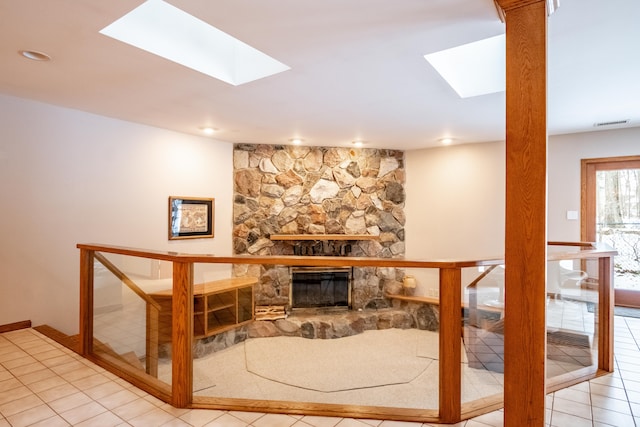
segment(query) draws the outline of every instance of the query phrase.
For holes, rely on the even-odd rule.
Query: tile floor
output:
[[[25,329],[0,334],[0,427],[11,426],[145,426],[276,427],[426,427],[432,424],[322,417],[209,410],[187,410],[173,408],[86,360],[32,329]],[[547,425],[558,427],[605,426],[640,426],[640,319],[615,317],[616,365],[615,373],[550,394],[547,399]],[[498,411],[457,424],[466,427],[502,426],[502,412]]]

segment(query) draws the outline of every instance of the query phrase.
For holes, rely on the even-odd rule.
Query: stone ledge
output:
[[[256,321],[228,331],[195,341],[193,348],[193,358],[199,358],[242,342],[249,338],[255,338],[285,336],[301,337],[311,339],[333,339],[355,335],[368,330],[375,330],[395,328],[404,329],[414,328],[426,330],[437,331],[439,327],[437,307],[426,304],[410,304],[404,303],[397,307],[344,311],[334,311],[326,313],[300,312],[294,314],[285,319]],[[170,352],[170,343],[163,350],[164,355]]]

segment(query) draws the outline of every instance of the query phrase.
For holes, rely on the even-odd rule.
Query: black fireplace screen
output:
[[[351,304],[350,298],[351,282],[351,268],[308,268],[298,268],[292,269],[291,280],[291,304],[292,308],[307,308],[338,307],[349,308]]]

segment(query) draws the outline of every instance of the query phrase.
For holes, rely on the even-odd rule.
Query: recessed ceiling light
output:
[[[195,70],[233,85],[239,85],[288,70],[289,67],[241,41],[197,18],[161,0],[148,0],[135,9],[101,30],[100,33]]]
[[[457,93],[462,98],[471,97],[505,91],[506,85],[506,46],[506,35],[497,36],[430,54],[424,55],[425,58]]]
[[[438,143],[439,142],[443,145],[449,145],[453,143],[454,142],[454,138],[447,137],[445,138],[438,139]]]
[[[47,54],[42,52],[30,50],[22,50],[18,52],[24,57],[31,60],[38,61],[47,61],[51,60],[51,57]]]
[[[294,145],[298,145],[302,144],[303,140],[299,138],[296,138],[288,140]]]
[[[212,127],[201,127],[202,132],[207,135],[211,135],[215,133],[217,129],[216,129]]]
[[[357,147],[362,147],[365,143],[365,141],[357,140],[355,141],[353,141],[352,144]]]

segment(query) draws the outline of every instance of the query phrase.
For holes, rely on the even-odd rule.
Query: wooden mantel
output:
[[[328,241],[332,240],[337,241],[351,241],[374,240],[378,240],[379,236],[374,235],[352,234],[272,234],[270,237],[271,240],[286,241]]]

